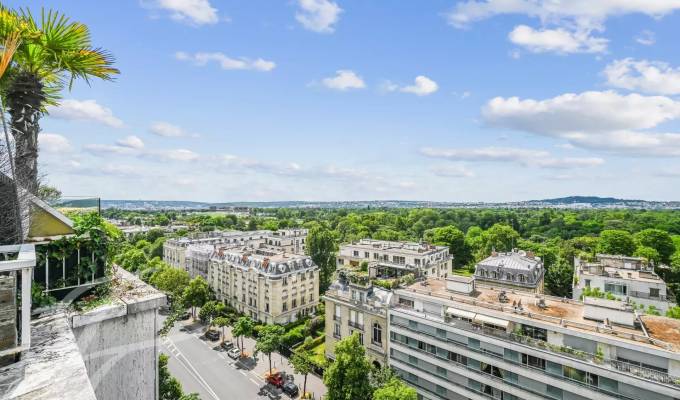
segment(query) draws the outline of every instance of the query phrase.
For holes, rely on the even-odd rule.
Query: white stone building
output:
[[[531,252],[527,252],[515,249],[510,252],[494,252],[488,257],[476,264],[475,271],[475,277],[477,284],[510,289],[528,291],[538,293],[543,293],[544,283],[544,275],[545,271],[542,261]]]
[[[598,254],[597,262],[591,263],[575,258],[575,279],[573,289],[573,299],[580,299],[585,290],[598,288],[600,293],[611,293],[614,297],[628,302],[635,305],[642,312],[642,308],[648,309],[651,305],[663,314],[675,304],[675,300],[668,291],[666,283],[659,277],[643,258]]]

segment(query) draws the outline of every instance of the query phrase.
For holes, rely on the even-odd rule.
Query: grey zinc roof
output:
[[[479,265],[486,267],[499,267],[505,269],[509,269],[526,271],[530,271],[536,268],[537,265],[540,264],[540,260],[535,258],[529,258],[518,253],[513,252],[511,253],[500,253],[497,255],[488,257],[480,262]]]

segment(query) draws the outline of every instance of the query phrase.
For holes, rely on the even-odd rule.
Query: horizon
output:
[[[618,198],[647,198],[651,201],[680,198],[676,182],[680,175],[680,57],[674,49],[680,20],[677,5],[586,8],[538,5],[534,9],[521,0],[511,14],[494,0],[407,2],[387,8],[377,2],[350,0],[291,1],[273,4],[257,1],[228,3],[212,0],[166,2],[151,0],[116,3],[41,1],[8,1],[7,7],[27,7],[37,14],[40,7],[56,9],[91,28],[93,45],[111,51],[122,74],[114,82],[77,82],[58,107],[50,107],[41,124],[39,169],[67,197],[91,192],[102,198],[165,198],[169,200],[218,202],[226,198],[257,202],[291,197],[295,201],[362,201],[367,198],[395,198],[442,202],[511,202],[562,197],[575,193]],[[129,30],[111,22],[125,19]]]

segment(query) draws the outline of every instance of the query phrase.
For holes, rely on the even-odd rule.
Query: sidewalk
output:
[[[272,368],[294,375],[294,382],[298,385],[301,395],[303,390],[304,376],[299,374],[294,374],[294,369],[287,359],[277,352],[271,355],[272,363]],[[321,378],[311,373],[307,377],[307,391],[313,393],[315,399],[321,399],[326,393],[326,389]],[[267,355],[263,354],[258,354],[257,363],[252,372],[262,379],[269,369],[269,363]],[[256,340],[247,337],[243,339],[245,352],[251,355],[254,354]],[[236,339],[231,335],[231,327],[225,327],[225,340],[230,340],[236,343]],[[221,328],[218,330],[221,332]]]

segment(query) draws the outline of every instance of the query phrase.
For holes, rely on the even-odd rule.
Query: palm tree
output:
[[[46,106],[58,104],[60,93],[66,86],[70,89],[76,79],[84,79],[88,84],[92,77],[110,81],[119,71],[112,67],[114,60],[111,54],[104,50],[92,47],[89,28],[82,23],[70,21],[68,17],[58,12],[42,9],[39,24],[29,11],[16,12],[0,6],[0,40],[5,40],[9,35],[19,33],[21,43],[17,49],[7,75],[0,83],[2,91],[2,100],[7,106],[10,116],[10,124],[14,135],[15,145],[16,173],[27,189],[33,193],[37,193],[38,183],[37,163],[38,153],[37,137],[40,130],[39,121],[46,111]]]

